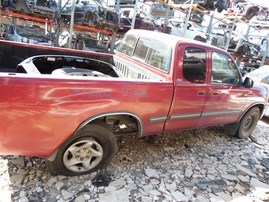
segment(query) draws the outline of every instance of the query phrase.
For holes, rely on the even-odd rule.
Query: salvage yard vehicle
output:
[[[51,173],[55,175],[78,175],[90,173],[106,166],[112,159],[116,152],[116,136],[136,133],[138,137],[147,136],[162,132],[180,130],[219,125],[223,125],[229,134],[242,138],[248,138],[255,128],[258,121],[266,110],[268,93],[267,89],[261,86],[254,87],[251,79],[247,78],[243,81],[238,69],[229,54],[223,50],[203,43],[161,33],[142,30],[130,30],[124,37],[114,57],[114,66],[100,60],[78,57],[50,55],[36,56],[28,59],[18,65],[18,71],[23,73],[0,73],[0,85],[2,94],[0,98],[1,121],[0,134],[0,154],[28,155],[46,158],[47,165]]]
[[[184,37],[191,39],[197,40],[198,41],[205,42],[207,41],[207,37],[205,33],[206,32],[203,27],[196,23],[190,21],[189,23],[188,21],[188,26],[185,28],[187,28],[185,31],[185,35]],[[171,34],[179,36],[183,36],[184,30],[184,21],[183,19],[171,18],[173,19],[169,19],[169,27],[171,27]]]
[[[245,78],[247,77],[252,79],[254,83],[254,85],[261,85],[267,88],[269,92],[269,65],[265,65],[260,67],[259,68],[252,71],[246,74],[243,78]],[[264,114],[264,116],[269,117],[269,109],[268,107]],[[269,101],[269,95],[268,97],[268,103]]]
[[[5,32],[5,40],[9,40],[11,41],[27,43],[43,45],[50,46],[52,45],[52,41],[51,41],[49,36],[47,35],[45,35],[45,30],[40,28],[39,26],[31,26],[13,25],[9,25]]]
[[[78,24],[82,24],[92,26],[100,26],[106,28],[104,29],[110,28],[114,29],[119,27],[120,18],[117,12],[112,9],[107,5],[105,1],[101,0],[77,0],[75,5],[74,22]],[[72,3],[71,1],[66,3],[67,4],[62,8],[61,17],[64,21],[70,22],[71,18],[72,8]]]
[[[54,0],[20,0],[16,1],[10,0],[1,0],[2,5],[4,10],[7,9],[9,9],[15,12],[22,12],[28,14],[43,17],[53,17],[53,15],[57,12],[58,6],[56,1]]]

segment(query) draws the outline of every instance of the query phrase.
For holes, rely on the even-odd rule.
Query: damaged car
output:
[[[15,0],[1,0],[1,3],[4,10],[11,10],[15,12],[19,12],[22,13],[39,15],[41,17],[53,17],[56,12],[57,12],[58,6],[57,2],[54,0],[19,0],[21,1]]]
[[[10,25],[6,30],[4,35],[6,40],[17,42],[27,43],[34,44],[50,46],[52,45],[52,41],[50,39],[49,34],[45,34],[45,30],[37,26],[30,26],[14,25]]]
[[[92,26],[96,26],[109,27],[113,29],[117,28],[119,25],[119,15],[113,10],[109,8],[109,7],[104,1],[100,0],[77,0],[75,4],[74,22],[77,24],[80,24]],[[73,3],[69,2],[63,6],[61,13],[61,17],[64,21],[69,22],[70,22],[71,18],[72,8],[72,4]]]

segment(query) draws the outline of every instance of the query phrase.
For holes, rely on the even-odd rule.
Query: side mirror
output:
[[[251,78],[247,77],[246,77],[243,83],[243,87],[244,86],[247,88],[252,88],[254,84],[253,80]]]

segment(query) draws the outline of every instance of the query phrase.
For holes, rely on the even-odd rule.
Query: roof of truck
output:
[[[216,47],[203,42],[198,41],[182,37],[174,35],[163,33],[155,31],[142,30],[138,29],[132,29],[134,30],[130,30],[125,34],[131,34],[140,36],[149,37],[156,40],[161,41],[170,45],[173,46],[179,42],[188,42],[198,44],[203,46],[207,46],[211,47],[215,49],[220,49]]]

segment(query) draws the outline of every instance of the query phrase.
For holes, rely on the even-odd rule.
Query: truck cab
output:
[[[264,111],[264,102],[267,91],[261,87],[252,87],[252,83],[250,79],[243,81],[241,74],[230,54],[218,48],[202,43],[174,36],[153,32],[133,30],[128,32],[125,36],[119,48],[119,52],[115,56],[115,65],[124,72],[127,77],[137,75],[136,77],[147,79],[153,78],[173,83],[174,89],[170,110],[166,116],[162,117],[165,122],[165,130],[168,131],[216,125],[224,125],[238,122],[248,110],[255,106],[259,108],[261,116]]]

